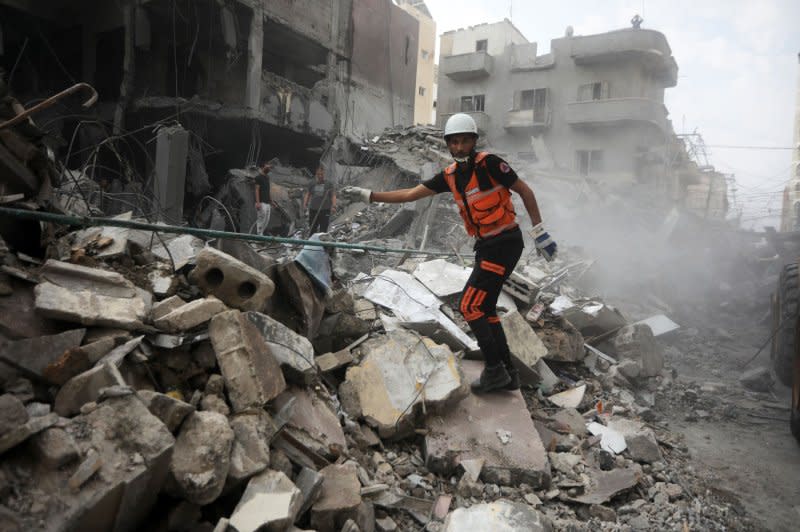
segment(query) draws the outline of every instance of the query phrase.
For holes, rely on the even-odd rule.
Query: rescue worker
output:
[[[500,157],[486,152],[475,152],[478,133],[474,120],[468,114],[458,113],[448,118],[443,136],[455,162],[430,179],[412,188],[381,192],[358,187],[346,187],[341,192],[342,196],[365,202],[401,203],[414,201],[439,193],[450,192],[458,207],[467,232],[475,238],[475,260],[473,270],[465,286],[460,302],[460,310],[474,334],[485,360],[485,366],[479,378],[470,385],[475,394],[499,390],[519,389],[519,375],[512,363],[508,343],[495,307],[504,282],[515,268],[524,247],[523,240],[511,199],[511,191],[519,194],[533,224],[532,234],[537,252],[550,262],[557,253],[557,245],[543,228],[540,212],[533,192]]]

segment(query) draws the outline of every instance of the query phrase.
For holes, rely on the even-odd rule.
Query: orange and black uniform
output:
[[[474,249],[476,253],[474,267],[462,294],[460,310],[474,334],[488,366],[511,363],[507,341],[496,310],[496,304],[504,282],[509,276],[520,258],[524,245],[521,231],[517,224],[509,189],[518,178],[506,162],[492,154],[481,152],[472,155],[463,170],[455,163],[422,184],[437,193],[451,192],[458,207],[468,233],[476,238]]]

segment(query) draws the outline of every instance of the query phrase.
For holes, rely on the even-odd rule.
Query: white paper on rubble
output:
[[[390,309],[397,317],[406,322],[417,322],[436,321],[448,332],[461,342],[465,348],[470,350],[478,349],[477,344],[440,310],[441,302],[432,292],[408,273],[394,270],[386,270],[374,279],[365,292],[364,297],[374,303]]]
[[[601,435],[601,440],[600,445],[602,449],[614,454],[618,454],[624,451],[627,447],[627,446],[624,436],[620,433],[601,424],[596,422],[587,423],[587,428],[592,435]]]
[[[680,328],[680,326],[665,315],[659,314],[648,318],[635,323],[634,325],[639,324],[646,324],[651,328],[653,335],[657,337]]]
[[[442,259],[437,259],[419,264],[412,275],[435,295],[440,298],[452,296],[461,292],[464,288],[472,272],[470,268],[459,266]],[[517,310],[517,306],[512,297],[502,290],[497,302],[497,308],[502,311],[511,312]]]
[[[554,315],[558,316],[567,310],[575,306],[574,302],[568,297],[563,295],[558,295],[550,305],[550,309]]]

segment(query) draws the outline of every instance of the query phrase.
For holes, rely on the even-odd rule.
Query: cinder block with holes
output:
[[[212,248],[205,248],[196,256],[196,266],[189,276],[190,281],[200,287],[206,295],[213,295],[231,307],[247,311],[259,311],[263,309],[267,301],[273,295],[275,288],[274,283],[264,274],[229,255]]]

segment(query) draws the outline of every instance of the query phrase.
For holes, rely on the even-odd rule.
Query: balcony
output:
[[[488,132],[490,123],[489,115],[481,111],[464,111],[464,113],[472,117],[475,121],[480,134],[484,135]],[[447,121],[455,113],[439,114],[437,126],[443,129]]]
[[[674,87],[677,83],[677,64],[671,53],[671,49],[666,38],[662,33],[652,30],[630,28],[596,35],[574,37],[570,39],[571,49],[571,55],[577,65],[593,65],[603,63],[614,63],[627,60],[634,61],[641,61],[644,67],[661,81],[665,87]]]
[[[446,75],[451,79],[455,81],[460,81],[481,78],[491,76],[493,69],[493,60],[492,56],[485,52],[474,52],[471,53],[447,56],[442,57],[439,66],[440,73]]]
[[[617,98],[568,103],[567,107],[566,120],[570,125],[578,127],[600,125],[610,125],[628,122],[630,123],[641,122],[650,123],[657,126],[664,132],[667,128],[667,109],[662,103],[646,98]]]
[[[510,132],[536,132],[544,130],[550,127],[551,123],[551,112],[548,106],[533,109],[511,110],[506,113],[504,124],[504,128]]]

